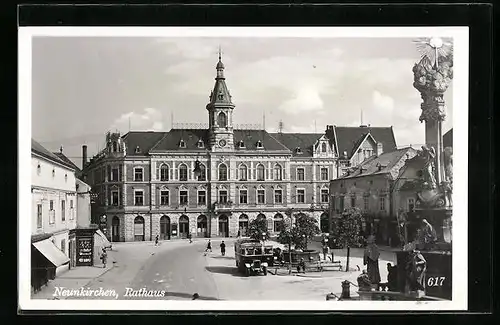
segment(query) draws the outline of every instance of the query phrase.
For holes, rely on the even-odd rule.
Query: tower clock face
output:
[[[225,147],[226,145],[226,141],[222,139],[222,140],[219,141],[219,146],[221,147]]]

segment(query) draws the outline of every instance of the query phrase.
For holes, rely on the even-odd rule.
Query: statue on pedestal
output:
[[[435,149],[432,147],[429,148],[425,145],[420,148],[422,148],[421,155],[425,160],[425,164],[422,170],[422,174],[424,182],[424,186],[430,189],[436,189],[436,180],[434,175],[435,157],[436,156]]]

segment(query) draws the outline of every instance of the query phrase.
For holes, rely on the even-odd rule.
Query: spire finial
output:
[[[221,52],[222,54],[221,49],[221,45],[219,45],[219,49],[218,56],[220,62],[221,60]]]

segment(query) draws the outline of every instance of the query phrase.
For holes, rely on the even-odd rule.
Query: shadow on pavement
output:
[[[208,266],[204,268],[211,273],[227,274],[232,275],[238,277],[246,277],[240,273],[239,272],[237,268],[233,266]]]
[[[234,257],[226,256],[209,256],[212,258],[217,259],[221,259],[234,260]]]
[[[191,300],[193,299],[193,294],[188,293],[172,292],[166,292],[164,298],[169,297],[176,297],[185,298]],[[195,300],[220,300],[220,299],[212,297],[201,296],[197,296],[199,297]]]

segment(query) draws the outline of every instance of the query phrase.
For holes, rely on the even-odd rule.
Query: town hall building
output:
[[[292,222],[288,216],[303,213],[315,217],[322,231],[329,232],[329,181],[344,173],[346,169],[377,153],[396,150],[396,144],[392,127],[339,127],[328,124],[324,133],[270,133],[263,129],[235,128],[233,113],[236,108],[226,83],[223,64],[219,55],[216,71],[215,84],[206,108],[208,117],[208,128],[173,128],[166,132],[136,131],[123,134],[110,132],[106,136],[106,147],[88,162],[85,144],[83,148],[83,176],[96,195],[92,207],[93,223],[104,222],[107,235],[112,241],[137,241],[154,240],[157,235],[163,240],[187,237],[188,233],[195,237],[235,237],[239,234],[245,235],[252,220],[262,218],[267,219],[270,235],[277,234],[281,221]]]

